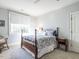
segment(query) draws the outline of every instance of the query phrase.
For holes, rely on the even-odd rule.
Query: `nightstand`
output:
[[[58,38],[57,39],[57,48],[60,48],[60,44],[61,45],[65,46],[65,51],[68,51],[68,39]]]

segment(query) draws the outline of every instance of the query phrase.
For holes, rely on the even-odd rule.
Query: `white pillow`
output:
[[[45,35],[48,36],[53,36],[53,31],[46,31]]]
[[[45,35],[45,32],[43,31],[39,32],[37,32],[37,35]]]

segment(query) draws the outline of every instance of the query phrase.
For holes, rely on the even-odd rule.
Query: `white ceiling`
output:
[[[39,16],[46,13],[60,8],[71,4],[79,1],[79,0],[62,0],[58,1],[54,0],[41,0],[37,3],[34,3],[34,0],[0,0],[0,7],[3,8],[9,9],[12,10],[17,11],[28,14],[34,16]]]

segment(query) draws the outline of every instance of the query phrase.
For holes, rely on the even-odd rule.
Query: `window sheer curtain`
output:
[[[23,32],[27,32],[25,33],[29,32],[29,30],[31,27],[30,28],[31,24],[31,17],[26,15],[24,15],[17,13],[13,12],[9,12],[10,21],[9,22],[9,32],[11,33],[15,32],[13,33],[17,32],[15,33],[21,33],[21,30],[23,30]]]
[[[22,32],[25,33],[33,33],[34,31],[33,32],[34,28],[33,24],[34,25],[32,18],[30,17],[32,16],[29,16],[22,14],[10,11],[9,12],[9,39],[10,43],[14,43],[13,44],[17,42],[20,42],[21,38],[21,34]]]

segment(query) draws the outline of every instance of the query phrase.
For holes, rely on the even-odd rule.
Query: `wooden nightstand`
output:
[[[69,50],[68,49],[68,40],[66,39],[57,38],[57,48],[60,48],[60,45],[64,45],[65,47],[65,51]]]

